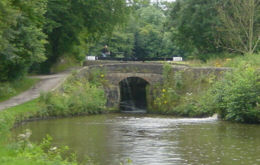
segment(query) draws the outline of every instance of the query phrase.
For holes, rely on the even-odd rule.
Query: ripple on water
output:
[[[133,161],[135,165],[165,165],[214,164],[218,165],[255,164],[260,164],[260,129],[258,125],[243,125],[218,121],[216,117],[206,118],[201,119],[197,118],[174,118],[162,116],[130,115],[126,113],[121,115],[109,115],[93,116],[45,121],[39,121],[26,124],[14,130],[14,134],[18,134],[28,127],[33,132],[32,141],[40,141],[47,133],[54,137],[54,144],[69,145],[82,158],[89,154],[97,162],[102,165],[113,165],[129,158]]]

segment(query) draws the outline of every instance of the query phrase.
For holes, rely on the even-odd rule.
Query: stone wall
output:
[[[147,81],[151,87],[156,84],[159,84],[163,82],[163,65],[159,63],[153,63],[131,62],[125,63],[121,62],[113,63],[101,63],[93,60],[93,63],[89,62],[89,65],[80,70],[79,76],[85,76],[89,73],[94,71],[98,69],[104,71],[105,78],[109,84],[104,87],[106,92],[107,98],[107,106],[112,107],[116,109],[119,107],[120,97],[120,90],[119,83],[123,80],[129,77],[136,77],[141,78]],[[194,79],[199,78],[202,74],[206,76],[212,74],[219,75],[223,72],[230,70],[229,68],[204,67],[198,67],[176,66],[172,66],[172,71],[177,72],[181,71],[186,73]]]

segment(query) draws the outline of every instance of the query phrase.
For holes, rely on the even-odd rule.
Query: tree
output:
[[[97,43],[92,45],[89,52],[90,55],[100,56],[101,54],[101,50],[105,47],[103,46],[108,45],[109,49],[109,50],[111,53],[111,57],[132,57],[133,53],[134,41],[134,34],[126,31],[127,30],[117,27],[112,34],[101,37]]]
[[[167,24],[169,28],[173,29],[173,39],[176,44],[183,50],[184,50],[190,54],[197,55],[204,55],[210,53],[222,52],[222,50],[218,48],[216,42],[215,42],[218,35],[216,28],[220,22],[218,16],[217,10],[215,6],[218,1],[219,0],[178,0],[174,2],[173,1],[173,5],[169,7],[171,11],[168,18]]]
[[[45,31],[48,36],[49,43],[47,47],[48,53],[47,51],[48,60],[43,64],[43,68],[48,69],[52,64],[56,62],[59,57],[66,55],[70,56],[74,56],[76,59],[83,60],[87,50],[86,46],[91,45],[90,43],[94,41],[101,36],[108,33],[112,32],[115,26],[124,22],[128,13],[128,7],[125,0],[98,0],[100,1],[92,0],[49,0],[48,5],[46,16],[47,20],[47,23],[45,27]]]
[[[220,46],[232,51],[239,52],[245,54],[247,53],[252,54],[256,51],[259,45],[260,39],[260,0],[229,0],[219,4],[218,11],[222,25],[217,29],[220,33],[220,38],[219,42]]]
[[[150,6],[142,8],[137,11],[139,19],[139,28],[138,26],[137,31],[135,34],[135,41],[134,56],[139,57],[156,57],[160,56],[161,52],[163,35],[163,26],[165,19],[164,12],[163,14],[162,10],[154,6],[150,5]]]
[[[165,28],[165,22],[166,18],[165,13],[162,8],[153,5],[147,1],[138,1],[140,4],[136,2],[138,4],[133,4],[132,11],[130,15],[127,23],[123,26],[115,28],[112,33],[101,37],[100,41],[95,44],[94,45],[89,54],[99,55],[101,49],[105,46],[103,45],[108,45],[113,55],[115,53],[120,52],[121,57],[137,57],[141,58],[154,57],[171,57],[176,54],[181,55],[176,45],[172,42],[171,38],[172,36],[171,29],[169,30]]]
[[[35,62],[41,62],[45,60],[45,50],[44,46],[46,42],[46,37],[42,30],[44,23],[44,18],[45,8],[47,0],[41,0],[37,1],[31,0],[26,1],[18,0],[8,1],[10,0],[5,0],[0,2],[1,13],[0,16],[1,21],[0,26],[0,81],[4,81],[9,80],[16,79],[23,76],[28,70],[31,65]]]

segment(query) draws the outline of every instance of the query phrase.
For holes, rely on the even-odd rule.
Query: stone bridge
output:
[[[90,72],[94,72],[96,70],[102,70],[102,74],[104,72],[105,79],[108,81],[105,87],[107,98],[107,107],[113,107],[118,109],[122,100],[123,95],[122,91],[124,91],[121,84],[126,84],[125,86],[132,81],[135,83],[135,91],[143,90],[139,87],[144,87],[148,85],[152,87],[157,84],[161,84],[163,81],[163,64],[159,63],[129,62],[105,63],[100,62],[98,63],[93,61],[86,64],[84,68],[80,70],[79,76],[87,76]],[[174,73],[180,71],[188,72],[192,73],[192,77],[195,79],[201,75],[218,74],[221,72],[228,70],[228,68],[203,67],[191,67],[176,65],[172,65],[172,70]],[[138,93],[136,97],[140,96]]]

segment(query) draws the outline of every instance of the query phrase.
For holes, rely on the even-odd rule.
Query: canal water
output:
[[[26,129],[32,130],[31,140],[38,143],[48,134],[52,136],[54,140],[54,146],[67,145],[78,154],[80,160],[84,160],[87,156],[92,158],[97,164],[104,165],[119,165],[119,163],[131,158],[134,165],[231,165],[260,165],[260,125],[254,125],[238,124],[220,121],[215,118],[196,119],[176,118],[163,116],[123,114],[111,114],[107,115],[101,115],[50,120],[30,122],[12,130],[15,137]]]

